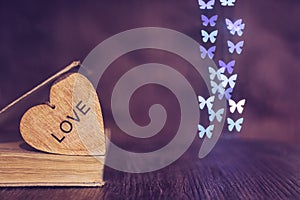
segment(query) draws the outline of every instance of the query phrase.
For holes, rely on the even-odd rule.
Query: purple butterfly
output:
[[[233,72],[233,68],[235,65],[236,61],[234,60],[231,61],[226,64],[224,61],[220,60],[219,59],[219,64],[220,68],[225,68],[225,70],[227,70],[229,74],[232,74]]]
[[[202,18],[203,24],[204,26],[208,26],[208,24],[212,27],[216,25],[216,22],[218,18],[218,15],[215,15],[210,18],[206,17],[205,15],[201,15],[201,20]]]
[[[206,58],[207,55],[210,59],[213,59],[216,49],[216,46],[214,46],[210,47],[207,51],[203,46],[200,45],[199,49],[200,47],[201,57],[202,59]]]
[[[228,100],[231,99],[232,95],[231,93],[233,92],[233,88],[228,87],[230,88],[227,89],[222,91],[219,91],[219,93],[218,97],[221,101],[222,100],[224,96],[226,96],[224,97]]]

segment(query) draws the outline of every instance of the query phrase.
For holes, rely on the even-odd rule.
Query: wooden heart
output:
[[[23,116],[20,123],[20,131],[22,136],[27,143],[38,150],[51,153],[71,155],[104,155],[106,150],[103,120],[100,104],[95,89],[88,79],[79,73],[73,73],[53,84],[50,90],[50,97],[49,104],[43,104],[35,106],[29,109]]]

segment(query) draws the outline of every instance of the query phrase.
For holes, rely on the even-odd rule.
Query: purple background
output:
[[[74,60],[83,60],[88,53],[99,43],[113,35],[129,29],[148,26],[164,27],[179,31],[201,42],[200,30],[202,26],[200,16],[202,11],[198,8],[196,0],[166,0],[162,1],[156,0],[146,1],[142,0],[126,1],[39,1],[0,1],[0,107],[3,107]],[[218,12],[219,16],[219,28],[224,26],[224,16],[234,19],[242,17],[246,25],[245,34],[241,37],[246,41],[242,56],[236,56],[237,62],[235,71],[239,76],[233,99],[238,100],[242,98],[247,98],[246,110],[243,115],[245,119],[244,126],[240,137],[299,142],[300,137],[298,133],[299,123],[299,110],[300,94],[298,89],[300,82],[300,28],[298,20],[300,16],[300,1],[295,0],[277,1],[265,0],[261,1],[245,0],[237,0],[237,7],[221,9],[217,5],[214,11],[206,12],[209,17]],[[110,110],[108,106],[112,80],[116,79],[122,71],[133,66],[151,61],[161,62],[169,65],[181,71],[195,86],[197,92],[205,91],[202,82],[190,70],[189,65],[174,55],[149,50],[124,57],[114,63],[117,70],[111,70],[101,83],[99,94],[103,108],[107,126],[112,126]],[[144,88],[148,95],[146,103],[158,101],[157,93],[170,108],[178,106],[176,101],[165,99],[173,96],[160,88]],[[134,118],[141,124],[148,122],[144,116],[146,112],[141,99],[142,95],[137,93],[137,100],[133,100],[134,105],[132,109]],[[222,46],[229,37],[224,30],[219,33],[216,58],[230,59]]]

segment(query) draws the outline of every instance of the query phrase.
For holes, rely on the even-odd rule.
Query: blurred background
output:
[[[291,142],[300,142],[299,128],[300,94],[298,88],[300,84],[300,28],[298,20],[300,16],[300,1],[295,0],[277,1],[266,0],[262,1],[238,0],[234,8],[221,8],[217,0],[214,11],[201,11],[196,0],[155,0],[147,1],[143,0],[71,1],[40,1],[36,0],[18,1],[8,1],[0,0],[0,109],[27,91],[67,65],[74,60],[83,60],[94,47],[106,39],[116,34],[129,29],[151,26],[168,28],[184,33],[202,44],[200,32],[202,28],[201,14],[213,15],[219,13],[218,28],[220,30],[217,41],[217,50],[215,61],[221,58],[229,62],[226,41],[230,36],[225,30],[224,17],[235,19],[242,18],[246,25],[245,33],[242,37],[245,41],[242,55],[231,57],[236,59],[235,73],[239,76],[233,97],[236,101],[246,97],[247,101],[243,115],[245,119],[242,132],[238,134],[234,133],[234,137]],[[123,56],[116,60],[105,74],[98,87],[98,94],[101,101],[106,127],[111,128],[114,137],[119,134],[118,138],[129,139],[114,124],[109,105],[113,85],[120,76],[132,67],[143,63],[154,62],[166,64],[173,67],[182,73],[193,85],[198,94],[207,93],[203,81],[196,76],[187,62],[170,53],[154,50],[146,50],[131,53]],[[131,113],[135,121],[141,125],[146,125],[149,121],[147,115],[147,108],[155,102],[161,102],[166,108],[169,115],[166,128],[161,132],[171,137],[177,126],[179,118],[176,114],[178,110],[178,103],[166,88],[155,86],[145,86],[137,91],[131,102]],[[157,142],[157,147],[164,144]],[[159,137],[151,139],[160,141]]]

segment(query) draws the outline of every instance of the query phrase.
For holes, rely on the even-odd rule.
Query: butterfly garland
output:
[[[212,96],[205,98],[199,95],[198,97],[199,107],[200,110],[207,108],[210,122],[221,122],[226,113],[224,108],[217,110],[213,109],[214,102],[216,97],[220,99],[227,98],[230,114],[242,114],[246,103],[246,99],[242,99],[236,102],[232,98],[238,75],[233,72],[236,66],[236,61],[233,59],[228,61],[222,60],[218,60],[219,69],[215,70],[213,67],[209,66],[208,67]],[[201,58],[204,59],[208,58],[213,59],[215,55],[217,46],[215,44],[219,33],[217,28],[210,32],[204,29],[203,28],[200,32],[203,43],[212,45],[206,49],[204,46],[200,45],[199,49]],[[242,19],[233,20],[225,17],[224,23],[229,34],[236,37],[240,37],[244,34],[245,26]],[[244,40],[235,41],[227,40],[228,53],[231,55],[242,55],[244,44]],[[227,117],[228,132],[232,132],[235,131],[240,133],[244,120],[243,116],[235,120],[230,117]],[[201,19],[203,27],[216,27],[219,16],[217,15],[211,15],[209,16],[202,14]],[[209,139],[213,137],[214,124],[205,128],[202,124],[198,124],[199,138],[207,137]],[[217,0],[198,0],[198,3],[200,10],[213,10]],[[219,0],[222,7],[234,7],[237,0]]]

